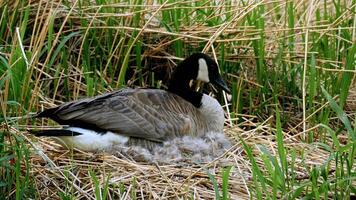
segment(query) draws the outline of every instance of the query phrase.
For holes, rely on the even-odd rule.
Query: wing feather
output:
[[[50,109],[39,114],[40,117],[49,117],[61,124],[76,126],[90,126],[105,131],[110,131],[133,137],[147,139],[155,141],[159,141],[179,135],[184,135],[194,131],[196,118],[195,117],[196,108],[191,104],[180,97],[166,91],[149,89],[125,89],[100,96],[67,103],[55,108]]]

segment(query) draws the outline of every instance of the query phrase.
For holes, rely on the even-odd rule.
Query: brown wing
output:
[[[180,135],[185,135],[192,132],[196,132],[195,121],[196,108],[191,104],[175,94],[160,90],[148,89],[124,89],[96,97],[67,103],[55,108],[49,109],[38,115],[38,117],[49,117],[61,124],[76,126],[104,131],[110,131],[133,137],[142,138],[158,141]],[[192,111],[194,114],[187,114]]]

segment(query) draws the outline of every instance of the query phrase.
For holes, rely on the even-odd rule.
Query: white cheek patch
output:
[[[201,58],[198,61],[199,65],[199,69],[197,79],[198,80],[208,83],[209,81],[210,83],[208,71],[208,67],[206,62],[205,59]]]

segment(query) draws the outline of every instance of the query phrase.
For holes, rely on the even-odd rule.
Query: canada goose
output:
[[[158,144],[179,137],[189,135],[198,137],[211,132],[223,132],[224,120],[224,112],[217,100],[205,94],[197,92],[190,88],[189,82],[193,79],[213,84],[228,92],[230,92],[226,84],[222,79],[218,71],[218,67],[215,61],[205,54],[201,53],[195,53],[188,57],[177,66],[168,85],[168,91],[157,89],[133,89],[127,88],[105,94],[91,98],[87,98],[62,104],[57,107],[47,109],[35,115],[35,118],[49,118],[62,125],[66,125],[62,129],[56,130],[46,130],[30,131],[37,136],[51,136],[58,137],[66,147],[74,147],[86,151],[104,151],[109,150],[116,145],[124,145],[139,144],[149,149]]]

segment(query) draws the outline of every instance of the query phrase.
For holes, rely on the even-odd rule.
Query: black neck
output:
[[[190,80],[189,76],[188,76],[178,69],[174,73],[169,83],[168,91],[169,91],[176,94],[180,96],[191,103],[196,107],[198,108],[201,106],[201,102],[203,94],[195,91],[189,86]]]

